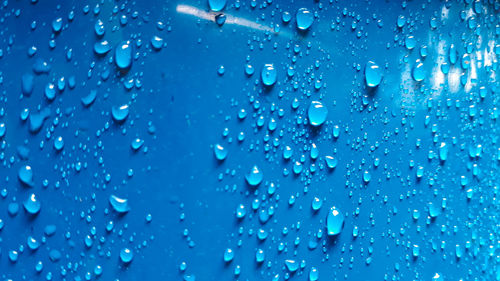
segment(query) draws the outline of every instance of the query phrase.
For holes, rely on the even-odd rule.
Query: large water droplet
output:
[[[320,198],[316,197],[314,197],[312,203],[312,209],[315,211],[319,210],[321,207],[323,202]]]
[[[103,56],[108,53],[111,49],[110,43],[108,41],[104,40],[103,41],[97,42],[94,45],[94,52],[99,56]]]
[[[62,22],[63,24],[62,18],[57,18],[52,21],[52,29],[54,33],[57,33],[61,31],[62,27]]]
[[[217,143],[214,147],[214,152],[216,159],[221,161],[225,159],[226,158],[228,153],[227,149],[225,149],[222,145],[218,144]]]
[[[442,142],[439,148],[439,156],[441,161],[445,161],[447,159],[448,151],[448,145],[444,142]]]
[[[127,104],[120,106],[116,106],[112,107],[112,115],[113,119],[117,122],[122,122],[128,117],[129,111],[129,106]]]
[[[44,94],[45,92],[45,96],[49,101],[53,101],[55,99],[56,91],[55,85],[52,83],[48,83],[45,88]]]
[[[412,72],[413,79],[418,82],[419,82],[425,79],[426,74],[424,68],[424,64],[419,60],[418,59],[414,66]]]
[[[228,263],[232,261],[234,257],[234,253],[232,249],[231,248],[227,248],[224,253],[224,260],[227,264]]]
[[[0,138],[4,137],[6,132],[6,128],[5,123],[0,123]]]
[[[319,273],[317,268],[316,267],[312,267],[309,273],[309,280],[312,281],[317,281],[319,278]]]
[[[30,96],[33,90],[34,84],[34,77],[32,74],[28,73],[27,73],[22,76],[22,93],[27,96]]]
[[[227,0],[208,0],[208,4],[210,9],[213,11],[219,11],[223,10],[226,5]]]
[[[262,249],[258,249],[256,252],[256,262],[258,263],[262,263],[265,259],[265,254],[263,250]]]
[[[265,64],[262,70],[261,75],[262,83],[266,86],[271,86],[276,83],[277,77],[277,72],[273,65],[274,64]]]
[[[307,30],[312,24],[314,20],[314,15],[312,12],[305,8],[300,8],[297,13],[296,16],[296,20],[298,29],[301,30]]]
[[[22,183],[28,186],[32,186],[34,184],[33,181],[33,172],[31,166],[27,165],[25,165],[21,167],[18,172],[18,177],[21,182]]]
[[[328,114],[328,110],[327,109],[321,102],[317,101],[312,101],[309,107],[308,112],[308,116],[310,124],[314,126],[319,126],[323,124],[326,120]]]
[[[287,259],[289,260],[285,260],[285,264],[287,269],[291,272],[293,272],[297,271],[299,267],[299,263],[295,260],[293,260]]]
[[[124,41],[117,46],[115,50],[115,62],[118,67],[118,68],[123,69],[121,70],[127,69],[131,66],[132,60],[132,47],[130,42],[128,41]]]
[[[40,244],[34,237],[30,236],[27,239],[27,244],[30,249],[34,251],[38,249],[40,245]]]
[[[128,204],[128,200],[126,199],[120,198],[114,195],[110,195],[109,200],[110,205],[112,206],[115,211],[122,214],[127,213],[130,209],[129,205]]]
[[[127,248],[122,248],[120,252],[120,258],[122,262],[126,264],[130,263],[133,259],[133,251],[131,249]]]
[[[254,165],[251,170],[245,177],[246,180],[249,185],[254,187],[259,185],[263,179],[263,174],[256,165]]]
[[[374,62],[370,61],[366,64],[365,69],[365,79],[367,86],[371,87],[375,87],[379,85],[382,79],[382,71],[380,67]]]
[[[83,106],[88,107],[95,101],[97,95],[97,91],[95,90],[91,90],[87,96],[81,98],[81,103],[82,101]]]
[[[342,230],[344,223],[344,216],[336,207],[332,207],[330,211],[327,216],[327,231],[328,235],[338,235]]]
[[[161,49],[163,46],[163,42],[164,42],[163,38],[162,38],[158,36],[153,36],[153,38],[151,40],[151,45],[153,49],[157,51]]]
[[[61,136],[57,137],[54,141],[54,149],[58,150],[56,151],[61,151],[64,147],[64,141],[62,137],[63,136]]]
[[[105,27],[103,22],[99,19],[98,19],[95,24],[94,27],[95,34],[99,37],[103,36],[105,32]]]
[[[38,214],[41,208],[41,204],[34,193],[33,192],[23,203],[23,205],[26,211],[31,214],[33,215]]]

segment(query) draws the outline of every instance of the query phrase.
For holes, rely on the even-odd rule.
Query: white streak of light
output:
[[[215,17],[220,13],[212,12],[207,12],[198,8],[192,6],[180,4],[175,8],[178,13],[190,15],[209,21],[215,22]],[[242,18],[233,16],[229,14],[225,14],[226,20],[224,24],[233,24],[246,27],[257,30],[263,31],[274,32],[273,28]]]

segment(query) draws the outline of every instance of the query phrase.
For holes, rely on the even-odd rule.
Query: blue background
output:
[[[177,1],[39,1],[3,1],[0,11],[0,124],[5,123],[6,133],[0,140],[0,189],[5,190],[0,202],[0,279],[41,280],[52,274],[53,280],[94,280],[190,280],[270,280],[279,273],[279,279],[306,280],[312,266],[318,268],[320,280],[430,280],[438,272],[447,280],[494,280],[498,265],[498,204],[496,197],[499,183],[498,104],[499,2],[483,0],[479,9],[470,1],[229,1],[223,11],[229,17],[253,21],[252,27],[227,22],[221,27],[214,22],[206,1]],[[113,48],[126,39],[132,42],[134,59],[129,71],[119,71],[114,62],[114,49],[102,58],[93,52],[94,42],[108,40]],[[320,100],[329,110],[326,123],[316,129],[307,124],[307,109],[312,100]],[[336,237],[326,237],[325,218],[333,205],[345,215],[344,231]],[[29,133],[29,122],[18,117],[25,107],[31,115],[47,107],[51,112],[39,133]],[[375,89],[366,88],[363,69],[368,61],[374,61],[383,69],[383,82]],[[77,86],[59,91],[51,103],[44,96],[45,85],[62,77],[74,77]],[[294,13],[304,7],[315,13],[314,23],[307,32],[297,32]],[[275,86],[266,89],[260,81],[261,68],[268,63],[274,64],[278,77]],[[34,192],[42,204],[40,213],[33,218],[22,209],[22,202]],[[107,201],[111,194],[127,199],[131,209],[125,216],[115,213]],[[30,164],[34,173],[34,187],[23,186],[16,177],[21,166]],[[244,177],[255,164],[263,173],[264,181],[255,189],[247,185]],[[129,103],[130,113],[124,124],[113,122],[111,107]],[[438,67],[448,60],[451,43],[455,45],[460,59],[445,76]],[[417,84],[410,74],[417,59],[422,59],[427,74],[425,80]],[[32,96],[22,95],[20,78],[27,72],[35,76]],[[436,219],[429,219],[428,202],[441,205],[444,197],[447,205]],[[283,262],[288,259],[306,262],[304,268],[290,275]],[[119,251],[125,247],[132,249],[135,257],[128,266],[119,261]],[[38,59],[48,62],[51,71],[36,76],[32,66]],[[227,160],[216,161],[213,145],[220,144],[228,150]],[[28,250],[25,242],[30,235],[43,242],[37,251]],[[87,108],[80,102],[92,89],[97,91],[96,101]],[[258,213],[273,206],[274,213],[266,224],[260,223]],[[446,142],[449,149],[447,161],[437,159],[440,142]],[[97,37],[93,27],[99,18],[107,30],[102,38]],[[150,42],[154,35],[164,39],[163,49],[154,51]],[[325,166],[324,156],[333,155],[339,163],[332,171]],[[62,136],[66,145],[60,153],[53,148],[54,138]],[[52,20],[61,17],[64,28],[57,34],[52,31]],[[304,157],[302,174],[294,176],[292,164]],[[234,250],[234,260],[226,265],[222,256],[227,247]],[[241,221],[235,217],[237,205],[244,204],[248,212]],[[281,155],[286,144],[294,149],[291,161],[285,161]],[[461,68],[461,57],[469,51],[473,67]],[[48,257],[52,248],[62,252],[62,259],[53,263]],[[139,151],[133,151],[129,145],[136,137],[145,140]],[[265,262],[259,266],[255,260],[256,249],[265,250]],[[8,204],[21,203],[18,215],[8,215]],[[313,197],[324,200],[318,213],[311,210]],[[412,50],[406,49],[405,38],[413,35],[417,46]],[[312,142],[320,149],[317,161],[309,157]],[[266,241],[260,241],[255,235],[260,228],[269,232]],[[92,247],[86,247],[83,240],[95,228]],[[482,146],[481,157],[470,157],[471,147]],[[56,233],[50,237],[44,234],[45,226],[56,225]],[[247,62],[256,69],[252,77],[244,74]],[[19,251],[18,262],[10,262],[8,252]],[[272,117],[278,122],[276,131],[266,129]],[[281,18],[285,10],[293,15],[288,25]],[[30,149],[26,160],[19,155],[19,147]],[[424,167],[424,176],[417,181],[416,166]],[[93,273],[96,264],[104,268],[100,278]],[[45,264],[41,274],[34,270],[38,260]],[[339,139],[331,136],[335,124],[340,127]],[[405,16],[405,26],[397,28],[398,16]],[[456,244],[465,251],[461,258],[456,258]],[[362,181],[365,170],[372,176],[369,184]],[[110,220],[116,225],[110,233],[104,228]],[[255,123],[261,115],[266,123],[261,129]],[[313,85],[320,76],[323,86],[317,91]],[[413,258],[413,245],[419,245],[420,255]],[[419,49],[425,45],[429,54],[423,59]],[[266,194],[272,182],[277,188],[273,195]],[[252,211],[252,201],[260,200],[259,210]],[[240,109],[247,111],[246,119],[237,119]],[[27,55],[31,45],[38,49],[33,57]],[[292,78],[286,74],[290,65],[296,69]],[[314,251],[308,248],[309,241],[319,242]],[[461,175],[469,180],[465,188],[460,185]],[[411,218],[414,210],[421,212],[418,221]],[[179,10],[180,4],[190,8],[191,14]],[[357,225],[360,235],[353,239],[352,230]],[[233,273],[237,264],[242,268],[239,277]],[[431,28],[430,19],[437,18],[437,28]],[[129,90],[124,85],[133,78],[134,86]],[[295,98],[300,102],[297,110],[291,107]],[[285,243],[285,251],[278,252],[278,244]],[[238,141],[239,132],[245,133],[244,141]],[[184,272],[178,268],[183,261],[187,266]],[[79,172],[74,168],[79,161],[83,167]],[[484,98],[480,97],[481,87],[487,92]],[[119,23],[122,16],[127,18],[127,24]],[[478,113],[470,116],[471,105]],[[321,229],[323,237],[314,238]],[[474,164],[479,173],[473,176]]]

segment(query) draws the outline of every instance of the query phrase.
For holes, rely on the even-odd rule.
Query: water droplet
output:
[[[34,193],[32,193],[23,203],[23,205],[26,211],[31,214],[33,215],[38,214],[41,208],[41,204]]]
[[[62,18],[57,18],[52,21],[52,29],[54,33],[57,33],[61,31],[62,27]]]
[[[110,205],[112,206],[115,211],[121,214],[123,214],[127,213],[130,209],[129,205],[128,204],[128,200],[126,199],[120,198],[114,195],[110,195],[109,200]]]
[[[53,101],[55,99],[56,89],[54,84],[52,83],[48,83],[45,88],[45,96],[49,101]]]
[[[227,0],[208,0],[208,4],[210,9],[213,11],[222,11],[226,5]]]
[[[441,213],[441,206],[437,205],[439,204],[434,204],[433,202],[429,202],[428,204],[429,212],[429,216],[432,218],[434,218],[440,215]]]
[[[308,116],[310,124],[314,126],[319,126],[323,124],[326,120],[328,114],[328,110],[321,102],[317,101],[312,101],[309,107],[308,112]]]
[[[225,149],[222,145],[218,144],[217,143],[214,147],[214,152],[216,159],[221,161],[225,159],[226,158],[228,153],[227,149]]]
[[[412,50],[416,45],[416,40],[413,35],[409,35],[411,36],[406,37],[405,41],[405,45],[408,50]]]
[[[243,219],[246,214],[246,209],[244,205],[242,204],[238,205],[238,206],[236,210],[236,217],[239,219]]]
[[[262,249],[258,249],[256,252],[256,256],[255,256],[257,264],[258,263],[262,263],[265,259],[265,254],[263,250]]]
[[[262,70],[261,75],[262,83],[266,86],[270,86],[274,85],[277,79],[277,72],[273,65],[274,64],[265,64]]]
[[[133,251],[131,249],[127,248],[122,248],[120,252],[120,258],[123,263],[127,264],[131,262],[133,258]]]
[[[52,249],[49,253],[49,259],[54,262],[56,262],[60,260],[62,256],[62,254],[56,249]]]
[[[94,52],[99,56],[103,56],[107,54],[111,49],[111,45],[110,44],[107,40],[102,40],[104,41],[96,42],[94,45]]]
[[[371,173],[370,175],[369,171],[364,171],[363,176],[363,180],[365,184],[366,182],[366,184],[370,182],[371,178]]]
[[[307,9],[305,8],[300,8],[297,13],[296,16],[296,20],[298,29],[301,30],[307,30],[312,24],[314,20],[314,14]]]
[[[442,142],[439,148],[439,156],[441,161],[445,161],[447,159],[448,151],[448,147],[446,143],[444,142]]]
[[[131,148],[135,151],[136,151],[141,148],[144,143],[144,140],[140,139],[141,138],[137,138],[133,140],[131,144]]]
[[[323,202],[320,198],[316,197],[314,197],[312,201],[312,209],[315,211],[319,210],[321,207]]]
[[[94,27],[95,34],[99,37],[103,36],[105,32],[105,27],[103,22],[99,19],[98,19],[95,24]]]
[[[10,250],[8,254],[9,260],[13,263],[17,262],[19,254],[18,253],[16,250]]]
[[[309,280],[312,281],[317,281],[319,278],[319,272],[317,268],[315,267],[311,267],[311,269],[309,273]]]
[[[254,165],[251,170],[245,177],[246,180],[249,185],[255,187],[259,185],[263,179],[263,174],[256,165]]]
[[[117,106],[113,106],[112,109],[112,116],[115,121],[121,123],[119,122],[123,122],[128,116],[129,112],[129,106],[126,104],[118,107]]]
[[[87,96],[81,98],[81,103],[82,101],[83,106],[88,107],[95,101],[97,95],[97,91],[95,90],[91,90]]]
[[[0,138],[4,137],[6,132],[6,128],[5,123],[0,123]]]
[[[432,281],[444,281],[444,279],[441,273],[435,273],[433,277],[432,276]]]
[[[231,248],[227,248],[224,253],[224,260],[227,264],[228,263],[232,261],[234,257],[234,253],[232,249]]]
[[[27,165],[25,165],[21,167],[18,172],[18,177],[21,182],[22,183],[28,186],[32,186],[34,184],[33,181],[33,172],[31,166]]]
[[[62,137],[63,136],[61,136],[57,137],[54,141],[54,147],[57,151],[61,151],[64,147],[64,141]]]
[[[327,217],[327,231],[328,235],[338,235],[342,230],[344,223],[344,216],[336,207],[332,207]]]
[[[285,260],[285,264],[287,269],[291,272],[293,272],[297,271],[299,267],[299,263],[298,262],[294,260],[288,259],[289,260]]]
[[[115,62],[118,67],[119,68],[123,70],[127,69],[131,66],[132,60],[132,47],[130,41],[124,41],[117,46],[115,50]]]
[[[382,79],[382,71],[380,67],[374,62],[370,61],[366,64],[365,69],[365,79],[367,86],[372,87],[377,87],[380,83]]]
[[[29,248],[30,249],[34,251],[38,249],[40,245],[40,244],[34,237],[30,236],[27,239],[27,244]]]
[[[425,79],[426,74],[425,72],[423,63],[419,60],[418,59],[414,66],[412,72],[413,79],[418,82],[419,82]]]
[[[164,39],[158,36],[153,36],[153,38],[151,40],[151,45],[153,48],[153,49],[157,51],[161,49],[163,47]]]
[[[34,86],[34,77],[31,73],[27,73],[22,75],[22,93],[27,96],[30,96],[33,90]]]

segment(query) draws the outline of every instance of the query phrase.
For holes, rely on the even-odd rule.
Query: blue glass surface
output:
[[[172,1],[4,1],[0,5],[0,280],[474,280],[500,280],[498,191],[500,184],[499,104],[500,4],[497,0],[401,1],[176,0]]]

